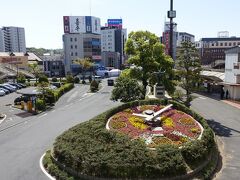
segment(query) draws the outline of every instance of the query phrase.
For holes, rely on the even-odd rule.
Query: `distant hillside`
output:
[[[43,54],[52,52],[52,50],[54,54],[63,54],[63,50],[61,49],[49,49],[39,48],[29,47],[31,48],[27,48],[28,53],[29,52],[32,52],[36,54],[38,56],[43,56]]]

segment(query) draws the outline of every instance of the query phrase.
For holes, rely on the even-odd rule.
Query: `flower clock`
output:
[[[144,140],[146,144],[149,148],[154,148],[159,145],[164,144],[171,144],[182,145],[188,141],[192,141],[197,139],[201,139],[203,131],[203,127],[194,118],[187,114],[181,111],[172,108],[172,105],[165,106],[157,105],[144,105],[140,106],[129,108],[114,115],[107,121],[106,128],[109,130],[116,131],[120,133],[124,133],[134,139],[138,138]]]

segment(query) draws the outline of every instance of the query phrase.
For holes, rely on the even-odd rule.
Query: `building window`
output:
[[[225,46],[227,46],[227,42],[225,42]]]
[[[77,38],[75,38],[75,43],[77,40]]]
[[[212,46],[214,46],[214,43],[212,43]]]
[[[73,49],[73,45],[71,45],[71,49]]]
[[[238,42],[238,45],[240,45],[240,42]]]
[[[71,56],[73,56],[73,52],[71,52]]]
[[[79,53],[75,52],[75,56],[78,56],[78,54]]]
[[[70,39],[71,43],[73,40],[71,37]]]
[[[232,43],[229,43],[229,46],[232,46]]]
[[[77,45],[75,45],[75,49],[77,49]]]
[[[220,43],[220,46],[223,46],[223,43]]]
[[[236,42],[235,43],[234,41],[233,46],[236,46]]]

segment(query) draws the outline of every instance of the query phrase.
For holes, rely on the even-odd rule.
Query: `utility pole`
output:
[[[173,0],[170,0],[170,11],[168,11],[168,17],[170,20],[170,43],[169,54],[173,59],[173,25],[174,27],[173,19],[176,18],[176,12],[177,11],[173,10]]]

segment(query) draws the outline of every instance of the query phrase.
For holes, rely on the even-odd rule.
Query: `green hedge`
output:
[[[156,178],[176,176],[186,174],[189,166],[193,168],[201,164],[203,160],[207,158],[211,150],[215,146],[213,137],[213,133],[203,118],[194,112],[182,105],[174,101],[169,101],[150,100],[146,101],[131,102],[124,104],[99,115],[91,120],[78,125],[65,132],[56,139],[53,150],[55,158],[62,164],[71,169],[84,175],[109,178],[130,178],[128,179],[137,178]],[[175,108],[183,111],[191,115],[202,124],[205,129],[203,133],[203,138],[192,143],[187,144],[182,148],[172,145],[158,147],[155,151],[150,150],[146,147],[145,143],[139,140],[131,140],[128,136],[106,130],[105,127],[107,121],[112,115],[125,109],[134,106],[148,104],[165,104],[172,103]]]
[[[61,87],[55,90],[54,89],[54,93],[55,101],[56,101],[65,93],[69,91],[73,88],[74,88],[74,84],[72,83],[68,83],[61,86]]]

